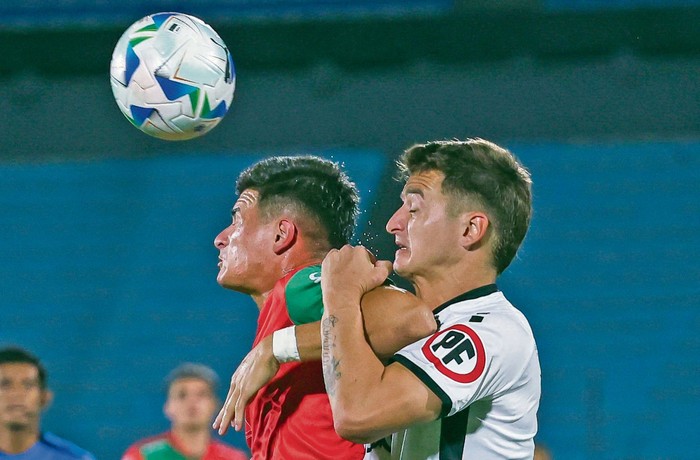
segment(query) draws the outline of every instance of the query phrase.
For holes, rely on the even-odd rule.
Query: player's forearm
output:
[[[334,303],[327,303],[321,325],[322,359],[324,379],[333,414],[335,429],[342,437],[357,442],[364,442],[372,440],[372,430],[365,425],[365,419],[377,406],[363,397],[367,389],[379,383],[384,369],[383,365],[375,355],[366,340],[359,306],[335,308]]]
[[[311,323],[296,325],[295,330],[298,350],[301,361],[316,361],[321,359],[321,340],[319,332],[321,321]]]

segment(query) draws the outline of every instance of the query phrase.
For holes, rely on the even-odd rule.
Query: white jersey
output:
[[[472,459],[533,459],[534,437],[537,431],[537,413],[540,397],[540,369],[537,349],[531,329],[524,315],[514,307],[493,284],[466,293],[435,309],[440,326],[436,333],[402,349],[394,356],[394,360],[409,369],[442,400],[442,414],[436,421],[413,426],[367,448],[365,459],[419,460]]]

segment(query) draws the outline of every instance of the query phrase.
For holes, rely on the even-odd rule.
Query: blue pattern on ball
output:
[[[134,122],[137,126],[142,126],[145,120],[149,118],[151,114],[155,111],[155,109],[146,107],[141,107],[133,105],[129,107],[132,118]]]
[[[155,74],[155,78],[168,100],[172,101],[177,99],[181,97],[193,93],[199,89],[195,86],[194,86],[174,81],[167,78],[156,75]]]

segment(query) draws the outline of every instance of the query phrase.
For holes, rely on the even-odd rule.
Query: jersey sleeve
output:
[[[505,330],[505,324],[495,321],[493,317],[481,322],[462,322],[446,326],[431,336],[409,345],[398,352],[393,359],[411,371],[434,393],[442,400],[442,417],[453,415],[478,400],[496,394],[514,380],[510,376],[513,369],[522,368],[522,363],[514,362],[513,358],[518,357],[521,353],[509,353],[504,351],[503,340],[509,331]]]
[[[296,272],[288,282],[285,288],[285,299],[289,316],[294,324],[304,324],[319,321],[321,318],[324,310],[322,297],[321,284],[321,269],[320,265],[312,265]]]
[[[143,458],[139,448],[137,444],[130,446],[124,453],[121,458],[121,460],[143,460]]]

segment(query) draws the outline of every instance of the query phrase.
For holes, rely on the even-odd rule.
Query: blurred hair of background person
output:
[[[33,460],[94,460],[94,456],[80,447],[49,432],[41,432],[41,416],[51,403],[53,396],[47,385],[47,373],[39,359],[28,351],[18,347],[5,347],[0,350],[0,459]]]
[[[123,455],[122,460],[147,460],[151,459],[168,460],[196,459],[201,460],[243,460],[249,458],[244,452],[213,439],[211,427],[213,416],[219,404],[216,394],[219,379],[216,373],[209,367],[198,363],[183,363],[171,371],[166,378],[167,397],[163,410],[165,415],[171,422],[170,431],[138,441],[129,447]]]

